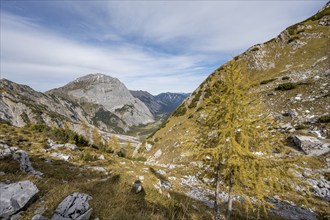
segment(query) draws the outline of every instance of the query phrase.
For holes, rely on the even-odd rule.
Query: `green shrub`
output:
[[[287,76],[284,76],[283,78],[282,76],[282,80],[289,80],[291,78]]]
[[[80,159],[87,162],[91,161],[95,161],[98,160],[97,155],[95,155],[91,154],[88,150],[87,152],[83,152],[80,156]]]
[[[252,51],[258,51],[259,49],[260,48],[256,47],[252,49],[250,50]]]
[[[291,90],[297,87],[298,86],[294,83],[288,82],[290,83],[286,83],[280,84],[275,88],[275,90],[282,91]]]
[[[267,84],[276,80],[278,78],[271,78],[273,79],[264,80],[260,82],[261,85],[266,84]]]
[[[196,94],[191,102],[188,107],[189,108],[195,108],[196,107],[199,100],[202,94],[202,93],[201,89],[200,89],[197,94]]]
[[[305,32],[305,30],[300,30],[299,32],[298,30],[296,34],[299,34]]]
[[[184,104],[180,104],[182,105],[174,111],[172,115],[172,116],[176,117],[181,116],[185,114],[187,110]]]
[[[144,157],[141,156],[134,159],[137,161],[141,161],[144,162],[148,160]]]
[[[309,127],[303,124],[300,124],[294,127],[296,128],[294,129],[299,130],[303,130],[308,128]]]
[[[290,38],[287,43],[290,43],[300,38],[298,37],[300,36],[294,36]]]
[[[316,121],[319,123],[329,123],[330,121],[330,114],[322,116]]]
[[[117,153],[118,156],[121,157],[126,157],[126,150],[124,148],[120,148],[120,149]]]

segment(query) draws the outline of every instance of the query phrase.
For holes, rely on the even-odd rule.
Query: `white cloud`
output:
[[[167,91],[192,92],[213,69],[215,62],[219,65],[226,60],[254,44],[269,40],[277,35],[286,27],[302,20],[311,15],[325,3],[325,1],[263,1],[206,1],[127,2],[112,1],[108,2],[70,2],[70,7],[61,3],[52,4],[53,9],[76,18],[80,22],[74,23],[80,31],[68,36],[69,31],[60,32],[66,28],[70,30],[70,26],[51,30],[37,19],[22,17],[1,11],[1,77],[7,78],[16,82],[30,85],[35,89],[43,91],[60,86],[82,75],[92,73],[101,72],[118,78],[126,84],[128,88],[146,90],[154,94]]]

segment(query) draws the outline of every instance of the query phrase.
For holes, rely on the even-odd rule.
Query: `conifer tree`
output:
[[[201,142],[198,147],[198,155],[202,158],[211,158],[208,162],[213,169],[212,174],[215,174],[215,219],[230,219],[232,211],[233,197],[240,198],[243,202],[247,212],[251,210],[259,212],[260,207],[266,212],[270,204],[266,199],[271,196],[276,192],[291,189],[299,182],[293,173],[296,168],[293,164],[291,158],[286,158],[284,152],[280,153],[280,144],[275,133],[271,130],[272,124],[265,111],[262,111],[257,98],[252,96],[249,92],[250,85],[249,85],[246,74],[242,73],[238,65],[231,62],[226,66],[221,74],[221,80],[214,84],[213,94],[206,101],[206,114],[207,116],[203,122]],[[219,194],[222,189],[227,193],[228,197],[225,202],[220,200]],[[223,202],[222,210],[219,208]]]

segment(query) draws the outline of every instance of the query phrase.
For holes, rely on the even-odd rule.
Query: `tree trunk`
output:
[[[231,196],[232,191],[232,187],[233,185],[232,181],[232,177],[230,174],[230,182],[229,186],[228,199],[228,203],[227,210],[226,219],[229,220],[231,218],[232,208],[232,194]]]
[[[221,166],[220,161],[218,162],[217,171],[216,184],[215,195],[214,208],[215,214],[215,218],[213,219],[218,220],[222,219],[221,216],[221,210],[219,209],[220,201],[219,197],[220,189],[221,172]]]

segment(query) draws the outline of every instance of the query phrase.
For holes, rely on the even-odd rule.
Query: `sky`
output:
[[[79,1],[61,0],[57,1],[1,0],[0,19],[0,49],[1,57],[0,68],[1,78],[5,78],[18,83],[28,85],[34,89],[42,92],[62,86],[79,77],[92,73],[103,73],[119,79],[131,90],[145,90],[155,95],[164,92],[193,92],[215,69],[255,44],[262,43],[276,36],[287,27],[311,16],[324,6],[327,1],[308,0],[302,1],[243,1],[128,1]]]

